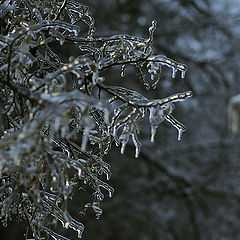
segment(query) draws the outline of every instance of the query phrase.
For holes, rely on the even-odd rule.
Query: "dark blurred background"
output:
[[[104,73],[106,84],[124,86],[138,91],[148,97],[155,98],[162,98],[177,92],[192,90],[195,96],[186,102],[177,104],[173,114],[176,118],[188,127],[180,142],[177,141],[177,131],[167,123],[163,123],[159,128],[155,137],[155,143],[150,142],[150,126],[143,122],[140,140],[143,144],[139,159],[134,159],[134,145],[128,145],[124,155],[120,155],[120,149],[115,146],[105,160],[111,164],[113,173],[110,183],[116,191],[111,199],[106,196],[102,206],[104,213],[98,220],[93,216],[88,216],[83,220],[86,229],[83,235],[83,240],[153,240],[157,239],[166,240],[199,240],[203,239],[214,240],[230,240],[239,239],[240,233],[240,170],[239,133],[234,135],[229,128],[227,113],[229,99],[240,92],[239,75],[240,57],[239,53],[240,15],[240,2],[236,0],[171,0],[86,0],[81,2],[88,5],[96,21],[96,36],[107,36],[120,33],[125,33],[148,38],[148,28],[153,20],[157,20],[158,26],[154,36],[154,54],[161,54],[188,65],[187,76],[183,80],[178,72],[176,79],[171,79],[171,69],[164,67],[162,76],[158,86],[155,90],[146,91],[139,81],[135,69],[129,68],[124,78],[120,78],[120,70],[116,68]],[[23,239],[24,225],[11,225],[5,229],[1,228],[0,239],[12,240]],[[77,239],[76,233],[66,236],[72,239]],[[76,200],[72,205],[72,209],[79,204]]]

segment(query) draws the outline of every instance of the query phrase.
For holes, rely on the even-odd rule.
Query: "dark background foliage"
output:
[[[120,69],[115,68],[107,73],[110,84],[123,86],[135,89],[147,96],[158,98],[164,97],[179,91],[193,90],[194,98],[178,106],[175,111],[175,116],[187,126],[188,130],[184,134],[182,141],[178,142],[176,138],[176,130],[165,123],[160,126],[155,137],[155,143],[150,143],[150,130],[142,124],[142,138],[143,145],[139,159],[134,159],[134,145],[128,145],[125,154],[121,156],[119,148],[114,147],[106,158],[112,167],[112,177],[110,183],[115,189],[114,196],[110,199],[106,197],[102,205],[104,212],[98,221],[94,216],[87,216],[84,223],[86,228],[82,239],[112,240],[135,239],[143,240],[162,239],[192,239],[196,240],[205,239],[238,239],[240,234],[239,179],[240,175],[239,154],[239,143],[238,136],[233,135],[229,129],[227,117],[227,105],[230,98],[240,92],[239,79],[239,14],[240,6],[238,1],[182,0],[169,1],[163,0],[91,0],[83,1],[92,11],[96,21],[96,35],[105,36],[120,33],[126,33],[142,37],[147,36],[147,32],[152,20],[157,20],[158,26],[154,36],[154,48],[156,52],[185,63],[189,68],[186,77],[183,81],[179,75],[173,80],[169,69],[164,71],[159,84],[155,90],[148,92],[138,83],[135,71],[129,67],[124,78],[120,78]],[[24,226],[18,225],[10,225],[6,229],[1,228],[1,239],[23,239]],[[71,207],[73,211],[81,200],[74,199]],[[73,235],[68,237],[73,239],[77,237]]]

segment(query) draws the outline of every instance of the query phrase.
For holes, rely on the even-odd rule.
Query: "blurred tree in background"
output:
[[[169,96],[177,92],[184,92],[189,89],[193,91],[194,96],[191,100],[177,106],[173,115],[178,119],[184,121],[188,129],[185,133],[181,142],[177,142],[175,129],[169,127],[165,122],[158,128],[154,143],[150,143],[150,128],[147,121],[143,120],[140,138],[143,145],[138,159],[134,158],[134,145],[130,143],[126,146],[124,155],[119,155],[119,147],[112,148],[109,154],[105,156],[104,160],[111,164],[112,174],[110,185],[114,187],[115,191],[111,199],[105,199],[101,205],[103,212],[100,219],[96,219],[95,214],[88,213],[82,221],[86,227],[82,238],[87,240],[94,239],[106,240],[115,239],[137,239],[141,240],[164,239],[238,239],[240,222],[239,193],[239,142],[238,135],[233,135],[229,127],[227,116],[227,108],[230,98],[240,92],[238,80],[240,59],[238,54],[239,28],[239,15],[240,5],[238,1],[182,0],[171,1],[163,0],[94,0],[80,1],[88,6],[96,21],[95,26],[97,30],[94,36],[107,36],[123,33],[142,38],[148,36],[148,29],[153,19],[159,23],[154,35],[153,48],[155,53],[160,53],[187,65],[189,70],[183,82],[178,71],[175,78],[171,79],[171,72],[165,68],[156,89],[146,92],[144,85],[137,80],[141,74],[131,67],[127,67],[125,75],[120,78],[121,68],[115,67],[101,73],[108,80],[108,84],[134,89],[150,99]],[[2,230],[3,239],[23,239],[24,225],[21,236],[20,225],[14,225]],[[76,56],[75,50],[65,44],[61,49],[66,63],[70,55]],[[69,205],[70,211],[73,211],[89,197],[83,194]],[[18,238],[13,230],[19,228]],[[69,239],[75,239],[77,235],[69,235]]]
[[[229,127],[227,112],[227,108],[230,98],[240,92],[239,77],[239,14],[240,5],[238,1],[211,1],[207,0],[171,1],[160,0],[142,1],[114,1],[90,1],[96,20],[96,28],[104,34],[119,31],[144,36],[148,25],[153,19],[157,20],[158,26],[155,35],[154,50],[170,57],[176,57],[178,61],[186,63],[188,70],[186,77],[183,82],[179,79],[169,79],[167,70],[163,75],[155,92],[150,92],[156,96],[168,94],[180,89],[191,89],[194,94],[194,98],[175,109],[175,116],[179,119],[184,119],[188,130],[179,144],[173,136],[174,131],[165,127],[160,127],[154,144],[150,144],[142,150],[139,159],[133,159],[132,149],[123,156],[124,160],[114,155],[112,183],[115,189],[114,198],[108,201],[104,207],[105,211],[97,228],[91,226],[91,233],[87,239],[94,239],[94,234],[101,233],[104,239],[238,239],[239,233],[239,140],[238,135],[233,135]],[[120,79],[121,84],[136,84],[128,80],[137,78],[135,73],[127,72],[125,79]],[[136,86],[142,91],[141,85]]]

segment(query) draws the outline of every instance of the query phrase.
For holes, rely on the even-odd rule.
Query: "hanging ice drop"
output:
[[[172,68],[172,78],[175,78],[176,76],[177,69],[173,67]]]
[[[135,152],[135,158],[138,158],[140,153],[140,147],[136,147]]]
[[[181,72],[181,77],[182,79],[185,78],[186,71],[184,70],[182,71]]]
[[[178,128],[178,141],[182,140],[181,139],[182,133],[183,133],[183,129],[182,128]]]

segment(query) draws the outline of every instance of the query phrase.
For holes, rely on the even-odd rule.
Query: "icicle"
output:
[[[125,75],[126,69],[126,65],[124,65],[126,64],[122,65],[121,75],[122,79]]]
[[[81,149],[84,151],[86,149],[87,143],[88,138],[90,129],[86,127],[83,134],[82,139]]]
[[[184,71],[181,71],[181,77],[182,79],[185,78],[186,71],[182,70]]]
[[[111,174],[112,173],[107,172],[106,175],[106,179],[109,180],[110,180]]]
[[[115,189],[111,188],[113,190],[109,191],[109,197],[111,198],[113,194],[114,190]]]
[[[124,141],[120,142],[122,143],[121,150],[121,154],[125,154],[124,153],[126,145],[126,142]]]
[[[135,158],[138,158],[140,153],[140,147],[136,147],[135,152]]]
[[[178,141],[182,140],[181,139],[182,133],[183,133],[183,129],[181,128],[176,129],[178,130]]]
[[[166,116],[166,120],[174,126],[178,131],[178,141],[182,140],[181,139],[182,134],[186,129],[186,127],[178,121],[171,115],[170,114]]]
[[[172,78],[175,78],[176,76],[177,69],[173,67],[172,68]]]
[[[149,120],[151,124],[151,142],[154,142],[154,135],[155,137],[157,127],[154,125],[154,118],[156,111],[156,109],[152,107],[149,111],[150,111],[149,116]]]
[[[61,121],[60,117],[56,117],[54,123],[54,130],[57,131],[60,127]]]
[[[132,139],[135,146],[135,158],[138,158],[139,157],[140,149],[141,145],[142,145],[138,139],[137,136],[136,131],[132,134],[130,135],[132,135]]]
[[[77,228],[78,238],[82,238],[82,232],[84,232],[80,229],[78,229]]]
[[[120,136],[119,135],[119,140],[122,145],[121,148],[121,154],[123,154],[125,150],[126,144],[128,143],[129,137],[129,126],[125,125],[127,126],[124,126],[124,127]]]
[[[151,128],[151,142],[154,142],[154,139],[156,132],[157,127],[152,125]]]

